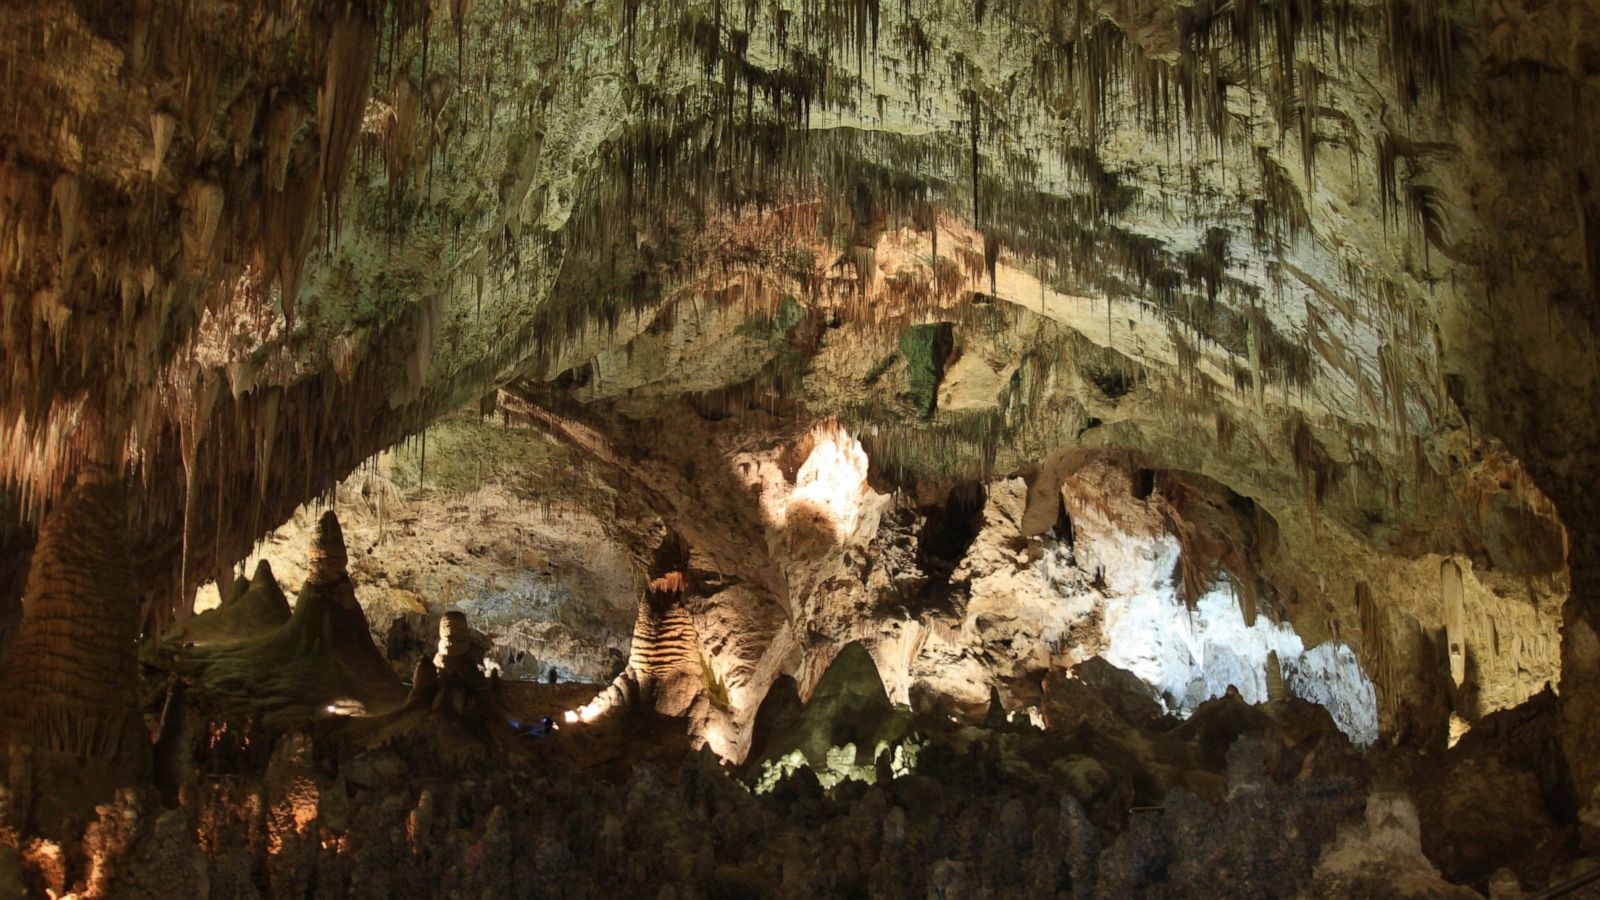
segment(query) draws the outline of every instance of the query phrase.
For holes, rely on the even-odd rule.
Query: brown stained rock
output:
[[[24,879],[20,854],[15,847],[8,845],[0,845],[0,897],[4,900],[24,900],[27,896],[27,887]]]
[[[332,510],[327,510],[320,518],[308,552],[307,585],[332,585],[348,579],[348,556],[342,531],[337,516]],[[341,595],[336,598],[342,601]]]
[[[121,875],[113,882],[113,891],[106,895],[133,900],[161,900],[178,897],[216,897],[229,895],[216,891],[210,875],[208,858],[196,841],[190,816],[184,810],[169,810],[155,814],[153,823],[146,823],[148,830],[126,859]]]
[[[303,896],[315,868],[317,831],[321,790],[314,758],[314,745],[311,736],[303,732],[290,732],[281,737],[263,776],[266,799],[266,830],[268,869],[272,895],[278,897]]]
[[[405,705],[407,709],[431,708],[439,681],[438,671],[432,659],[427,656],[418,661],[414,671],[411,687]]]
[[[1573,788],[1571,774],[1560,749],[1557,695],[1547,689],[1519,706],[1484,717],[1450,749],[1417,767],[1410,783],[1422,829],[1422,847],[1448,880],[1483,886],[1494,870],[1508,865],[1529,887],[1547,884],[1578,853],[1578,816],[1580,801]]]
[[[41,528],[23,598],[21,625],[0,684],[0,723],[11,739],[39,750],[105,760],[119,759],[144,765],[148,760],[148,735],[137,715],[137,607],[128,548],[124,495],[120,484],[108,478],[85,476]]]

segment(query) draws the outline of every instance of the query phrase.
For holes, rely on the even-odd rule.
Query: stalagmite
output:
[[[682,572],[671,572],[650,582],[637,608],[633,637],[626,667],[601,694],[578,712],[583,720],[591,719],[611,709],[636,702],[667,715],[683,715],[706,689],[705,661],[696,628],[683,603],[688,581]]]
[[[127,541],[127,522],[122,484],[109,473],[86,471],[42,527],[23,596],[21,625],[0,683],[4,729],[13,741],[38,751],[133,763],[142,762],[148,736],[138,715],[136,647],[138,608]]]
[[[304,581],[291,614],[268,566],[260,565],[248,591],[236,604],[197,616],[191,630],[194,645],[189,651],[199,676],[207,680],[216,694],[234,703],[266,702],[276,714],[291,715],[324,708],[331,700],[352,703],[374,712],[400,706],[406,693],[374,643],[348,570],[348,553],[337,516],[330,509],[319,517],[306,554]]]
[[[306,585],[319,587],[338,586],[348,581],[347,569],[348,557],[341,528],[335,513],[330,509],[320,517],[307,556],[307,568]],[[345,602],[341,591],[340,602]]]
[[[1288,696],[1284,686],[1282,667],[1276,649],[1268,653],[1265,672],[1266,678],[1266,694],[1269,702],[1285,700]]]

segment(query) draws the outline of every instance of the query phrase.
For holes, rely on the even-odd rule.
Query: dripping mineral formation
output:
[[[0,2],[0,897],[564,896],[745,897],[1522,896],[1600,873],[1600,41],[1600,12],[1588,0],[1273,0],[1038,3],[1016,0],[309,1]]]

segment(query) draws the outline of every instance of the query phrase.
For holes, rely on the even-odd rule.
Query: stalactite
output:
[[[82,212],[82,193],[80,180],[75,174],[65,172],[57,176],[52,186],[51,203],[56,215],[59,231],[59,253],[63,284],[71,282],[71,262],[74,258],[73,251],[77,244]]]
[[[151,136],[151,148],[149,157],[145,160],[145,169],[152,180],[160,176],[176,126],[176,119],[170,112],[159,110],[152,114],[150,122]]]
[[[304,113],[292,99],[277,100],[267,117],[263,142],[263,167],[269,192],[281,192],[285,190],[288,169],[294,139],[304,120]]]
[[[327,39],[323,82],[318,94],[318,128],[320,144],[321,188],[334,214],[330,217],[332,233],[339,231],[338,203],[365,110],[377,35],[374,25],[352,11],[333,23]]]
[[[191,389],[188,418],[180,424],[180,436],[184,486],[179,577],[175,601],[179,628],[186,626],[193,609],[191,546],[192,530],[199,491],[198,451],[212,421],[212,416],[221,388],[220,380],[202,375]]]
[[[1454,560],[1447,559],[1441,565],[1441,595],[1451,677],[1456,687],[1461,687],[1465,682],[1467,670],[1466,613],[1463,579],[1461,569]]]
[[[1319,526],[1318,514],[1321,503],[1331,489],[1335,487],[1342,478],[1342,472],[1313,433],[1297,410],[1291,417],[1288,424],[1289,440],[1292,460],[1301,480],[1311,518],[1311,527],[1315,536]]]
[[[1393,136],[1387,129],[1383,129],[1374,136],[1375,149],[1374,156],[1377,163],[1377,176],[1379,192],[1379,217],[1386,228],[1392,220],[1398,223],[1399,207],[1399,196],[1397,186],[1397,168],[1396,161],[1398,157]]]
[[[194,271],[202,271],[210,259],[213,245],[220,224],[225,195],[221,186],[209,181],[194,181],[186,188],[183,203],[184,211],[181,223],[181,234],[185,259],[190,269]]]
[[[1364,667],[1375,683],[1380,701],[1388,710],[1392,717],[1398,714],[1400,699],[1397,663],[1389,641],[1388,618],[1377,604],[1366,581],[1356,581],[1354,593],[1362,641],[1361,646]]]
[[[979,146],[980,124],[980,102],[976,89],[969,92],[969,125],[972,189],[972,220],[975,227],[981,228],[983,223],[980,198],[980,159]]]
[[[257,480],[257,502],[266,497],[269,478],[272,469],[271,465],[277,433],[280,402],[282,398],[282,391],[275,389],[269,389],[264,392],[259,401],[256,437],[255,457]]]
[[[291,172],[286,178],[284,190],[269,192],[265,208],[263,256],[269,276],[276,276],[280,285],[280,301],[286,322],[293,324],[297,307],[306,254],[309,249],[318,192],[318,181],[308,165],[304,171]]]

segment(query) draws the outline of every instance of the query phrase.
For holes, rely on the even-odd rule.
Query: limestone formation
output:
[[[217,608],[203,612],[191,620],[187,632],[179,638],[202,642],[235,638],[252,631],[279,627],[291,617],[291,609],[269,563],[261,559],[249,581],[239,578]]]
[[[1512,894],[1555,886],[1600,852],[1600,101],[1600,16],[1591,0],[1152,0],[1137,2],[707,0],[6,3],[0,12],[0,896],[222,896],[1259,896]]]
[[[122,486],[104,475],[86,473],[41,529],[23,598],[21,626],[0,681],[5,710],[0,725],[10,744],[34,750],[92,759],[138,762],[146,759],[148,737],[137,717],[137,605],[128,548]]]
[[[475,638],[464,614],[453,610],[440,618],[437,651],[433,663],[441,678],[462,680],[481,677],[482,645]]]
[[[243,597],[228,606],[196,617],[193,627],[197,640],[179,651],[179,661],[212,692],[232,703],[252,703],[265,699],[266,708],[284,712],[369,710],[375,712],[403,703],[405,690],[376,647],[347,569],[347,553],[337,517],[330,509],[321,516],[307,551],[307,575],[291,614],[280,621],[282,596],[266,564],[258,566],[257,577]]]

